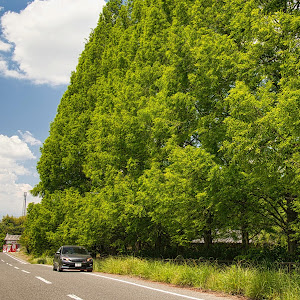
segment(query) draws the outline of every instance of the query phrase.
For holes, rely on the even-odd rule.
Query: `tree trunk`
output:
[[[213,217],[212,219],[212,215],[209,210],[208,212],[206,221],[206,225],[204,231],[204,244],[206,249],[209,249],[212,244],[212,232],[211,228]]]
[[[295,231],[292,227],[293,223],[297,220],[297,213],[294,209],[293,207],[294,201],[296,197],[294,197],[290,195],[286,195],[287,207],[286,213],[287,219],[287,229],[286,231],[287,235],[288,249],[288,253],[294,255],[297,249],[297,242],[295,238]]]
[[[139,240],[135,242],[134,251],[135,254],[137,255],[141,249],[141,240],[140,242]]]
[[[211,230],[209,229],[207,230],[205,230],[204,233],[204,244],[206,249],[209,249],[212,243],[212,237]]]
[[[242,244],[243,248],[248,249],[249,247],[249,234],[247,230],[246,231],[246,227],[243,226],[241,232],[242,230]]]

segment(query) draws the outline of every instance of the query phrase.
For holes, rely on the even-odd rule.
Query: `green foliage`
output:
[[[71,82],[61,101],[48,138],[41,149],[41,157],[37,167],[41,181],[32,192],[43,197],[41,204],[29,205],[24,241],[29,251],[34,253],[53,252],[63,243],[78,243],[87,246],[92,252],[127,253],[158,255],[175,255],[185,252],[192,240],[203,238],[207,249],[211,248],[213,240],[223,234],[241,232],[243,248],[247,249],[250,240],[261,243],[265,234],[272,238],[272,242],[286,247],[290,253],[296,253],[299,236],[300,187],[299,124],[299,35],[300,17],[294,1],[227,0],[223,1],[192,0],[135,0],[129,1],[111,0],[105,6],[71,77]]]

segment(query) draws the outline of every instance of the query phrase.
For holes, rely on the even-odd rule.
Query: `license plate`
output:
[[[75,263],[75,267],[81,267],[83,265],[80,263]]]

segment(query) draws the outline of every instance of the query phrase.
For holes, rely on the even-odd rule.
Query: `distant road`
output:
[[[178,288],[163,284],[150,282],[125,276],[111,275],[96,272],[90,273],[74,271],[54,272],[50,266],[42,265],[32,265],[13,256],[5,253],[0,253],[0,300],[14,300],[18,299],[23,300],[68,300],[72,299],[79,300],[131,300],[135,299],[142,300],[182,300],[186,299],[201,300],[231,300],[234,298],[220,297],[187,289]]]

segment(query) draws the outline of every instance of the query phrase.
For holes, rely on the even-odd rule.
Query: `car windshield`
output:
[[[86,249],[82,247],[64,247],[62,253],[63,254],[81,254],[88,255],[88,253]]]

